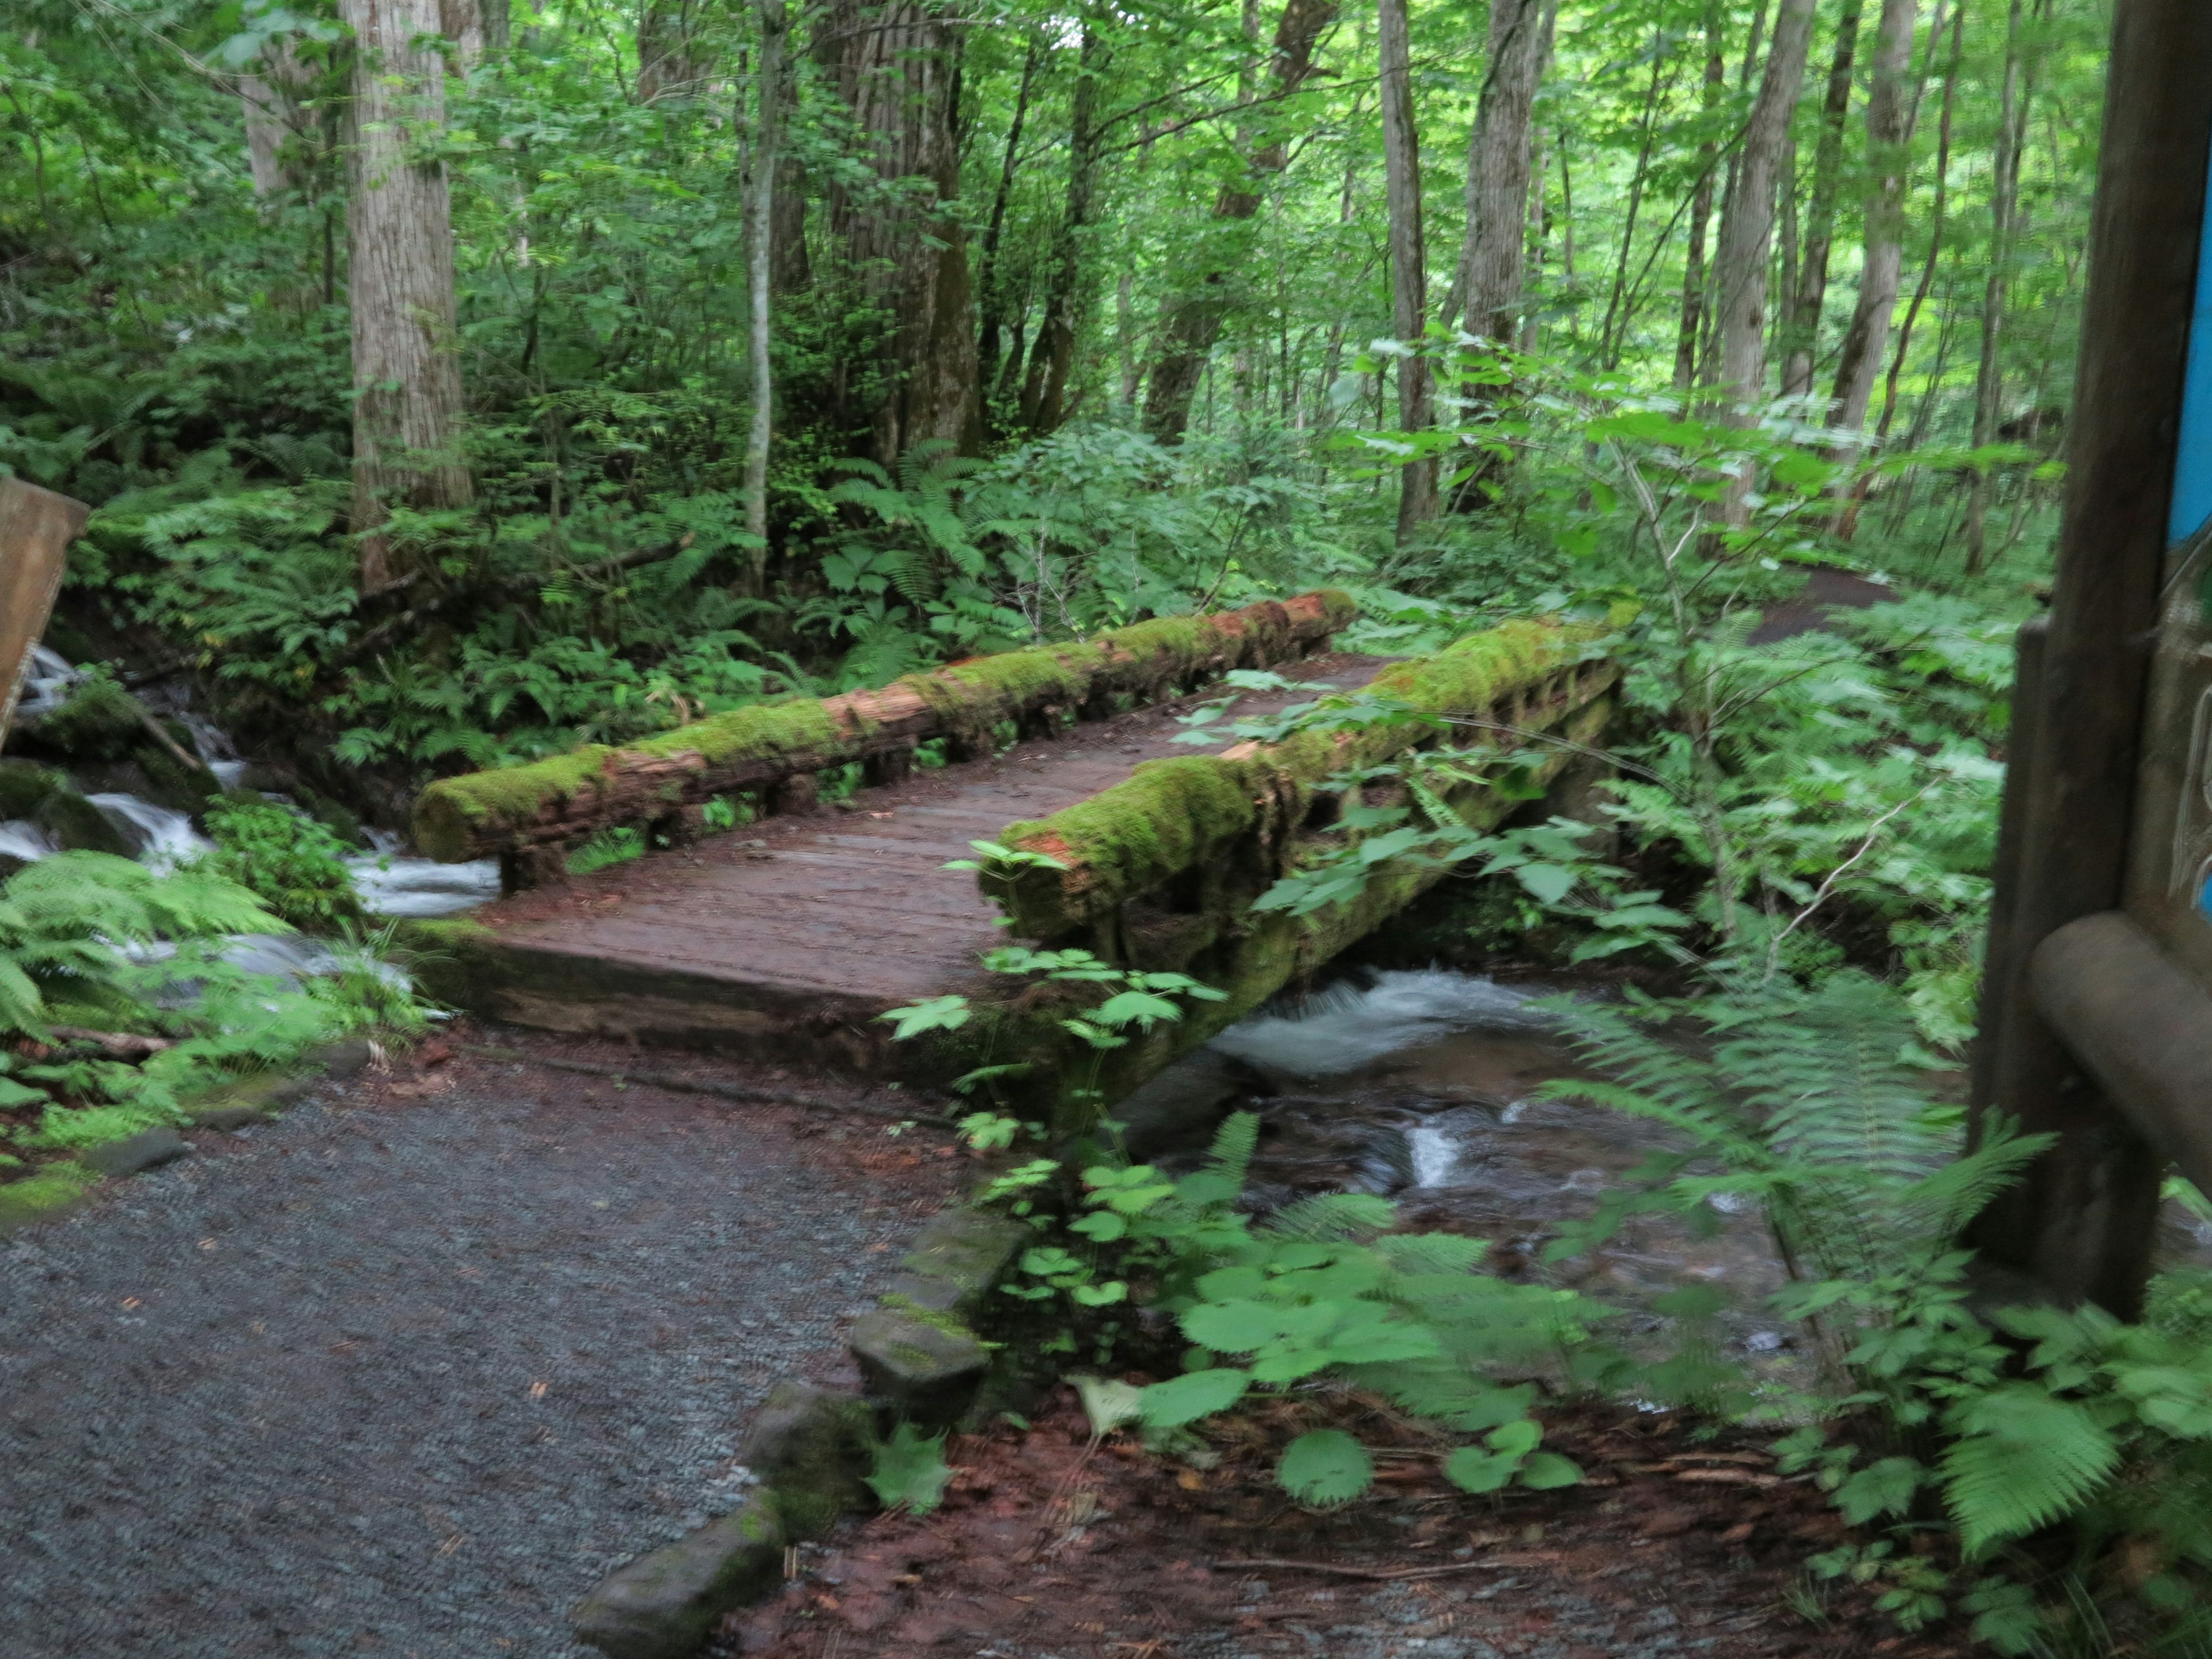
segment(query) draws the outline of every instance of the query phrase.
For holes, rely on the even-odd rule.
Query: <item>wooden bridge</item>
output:
[[[1036,647],[907,678],[881,690],[741,710],[625,749],[591,748],[535,765],[449,779],[426,790],[415,815],[417,841],[436,858],[501,857],[509,896],[466,919],[415,926],[423,975],[435,992],[472,1011],[524,1024],[673,1045],[742,1048],[882,1074],[922,1074],[986,1058],[1046,1060],[1066,1009],[981,970],[981,954],[1011,938],[1085,947],[1118,965],[1188,971],[1230,994],[1115,1059],[1122,1086],[1246,1012],[1376,926],[1437,878],[1433,870],[1383,864],[1358,902],[1303,920],[1251,910],[1251,901],[1314,847],[1346,838],[1330,779],[1439,733],[1411,725],[1194,749],[1177,718],[1235,668],[1276,668],[1300,689],[1242,694],[1238,717],[1361,689],[1420,711],[1560,739],[1541,769],[1555,775],[1603,726],[1618,669],[1601,653],[1610,624],[1540,619],[1509,623],[1429,657],[1394,660],[1329,649],[1352,609],[1344,595],[1322,592],[1215,616],[1148,623],[1079,645]],[[951,993],[995,1003],[1000,1018],[976,1023],[994,1053],[896,1051],[878,1017],[888,1008]],[[566,876],[566,860],[592,838],[624,829],[648,836],[655,850],[596,874]],[[1043,852],[1054,863],[970,874],[945,868],[981,841]],[[1453,803],[1470,821],[1495,822],[1516,805],[1472,787]],[[821,779],[857,765],[861,787],[825,806]],[[712,833],[719,801],[756,816],[726,833]],[[1527,739],[1492,732],[1490,740],[1512,750]]]

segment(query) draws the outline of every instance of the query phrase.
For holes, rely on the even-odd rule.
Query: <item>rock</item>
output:
[[[785,1532],[772,1499],[757,1494],[738,1509],[616,1571],[578,1605],[571,1618],[575,1638],[613,1659],[689,1659],[726,1613],[753,1599],[781,1577],[786,1543]]]
[[[70,788],[62,787],[47,793],[31,815],[33,822],[46,831],[56,844],[65,850],[92,850],[130,858],[136,852],[133,840],[88,799]]]
[[[888,1293],[929,1312],[968,1320],[974,1316],[1015,1254],[1035,1235],[1023,1222],[965,1207],[948,1208],[926,1226],[901,1264],[902,1272],[890,1285]]]
[[[312,1092],[320,1079],[314,1077],[270,1074],[243,1079],[211,1091],[186,1108],[189,1120],[195,1127],[228,1131],[272,1120],[280,1109],[297,1103]]]
[[[842,1515],[870,1507],[872,1501],[861,1477],[870,1466],[871,1410],[859,1396],[788,1379],[776,1385],[753,1416],[738,1450],[738,1460],[772,1492],[787,1536],[794,1540],[819,1536]]]
[[[238,1105],[195,1107],[188,1111],[188,1120],[194,1127],[217,1131],[230,1132],[273,1121],[273,1114],[252,1106]]]
[[[1163,1152],[1206,1146],[1231,1102],[1261,1086],[1255,1074],[1241,1062],[1208,1048],[1200,1048],[1170,1065],[1114,1105],[1109,1115],[1121,1128],[1126,1150],[1131,1158],[1141,1161]]]
[[[302,1062],[308,1066],[319,1066],[323,1076],[332,1080],[345,1080],[357,1076],[368,1067],[371,1059],[370,1043],[364,1038],[352,1038],[323,1045],[302,1055]]]
[[[172,1127],[149,1128],[125,1139],[89,1149],[80,1155],[82,1162],[102,1175],[119,1177],[155,1168],[192,1154],[193,1148]]]
[[[946,1426],[959,1419],[989,1364],[990,1352],[967,1328],[950,1317],[921,1310],[886,1307],[860,1316],[853,1325],[848,1345],[860,1366],[869,1393],[885,1401],[897,1413],[927,1427]]]
[[[106,673],[95,672],[80,682],[63,705],[38,721],[33,732],[38,746],[73,759],[121,759],[145,738],[144,712],[137,699]]]
[[[0,760],[0,821],[32,818],[40,803],[55,790],[68,788],[67,780],[58,773],[33,761],[13,758]]]

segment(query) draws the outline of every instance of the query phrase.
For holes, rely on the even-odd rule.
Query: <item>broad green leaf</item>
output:
[[[1365,1449],[1353,1437],[1340,1430],[1319,1430],[1303,1434],[1287,1446],[1277,1470],[1278,1483],[1302,1502],[1319,1507],[1347,1502],[1367,1490],[1373,1479],[1373,1462]]]
[[[1243,1396],[1252,1379],[1242,1370],[1218,1368],[1192,1372],[1144,1389],[1140,1403],[1141,1418],[1149,1427],[1165,1428],[1180,1426],[1228,1409]]]

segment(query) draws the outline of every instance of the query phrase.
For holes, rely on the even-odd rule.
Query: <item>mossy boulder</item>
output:
[[[59,773],[32,761],[16,758],[0,759],[0,820],[21,820],[32,818],[41,803],[52,793],[70,788],[68,780]]]
[[[145,712],[137,700],[110,677],[99,673],[83,680],[60,707],[38,721],[32,735],[40,749],[71,759],[117,760],[126,757],[146,738]]]
[[[70,787],[52,790],[39,804],[31,815],[31,821],[46,831],[58,846],[65,850],[83,850],[104,852],[124,857],[134,857],[137,848],[133,838],[112,821],[96,805]]]
[[[0,1186],[0,1237],[70,1208],[99,1182],[99,1174],[84,1164],[72,1160],[45,1165],[26,1178]]]

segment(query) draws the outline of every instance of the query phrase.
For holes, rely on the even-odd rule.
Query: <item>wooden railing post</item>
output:
[[[82,531],[90,511],[85,504],[11,477],[0,482],[0,673],[6,674],[4,701],[0,701],[0,739],[5,739],[34,649],[44,632],[64,571],[68,546]]]

